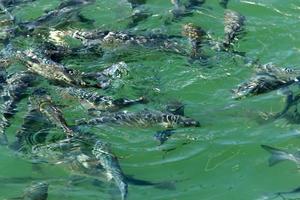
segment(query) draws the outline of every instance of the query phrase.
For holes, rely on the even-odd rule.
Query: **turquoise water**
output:
[[[163,109],[168,102],[176,100],[184,103],[186,115],[200,121],[201,128],[179,128],[166,144],[159,146],[153,138],[157,128],[128,128],[113,126],[92,127],[91,131],[110,143],[112,150],[119,158],[120,164],[124,172],[137,178],[155,182],[168,181],[175,183],[175,189],[171,190],[159,189],[152,187],[130,185],[128,199],[167,200],[192,200],[203,199],[207,200],[272,199],[275,192],[288,191],[300,186],[300,174],[296,165],[290,162],[284,162],[272,167],[268,166],[269,154],[259,146],[265,144],[282,148],[293,152],[299,150],[299,125],[284,119],[266,121],[264,116],[280,111],[284,107],[285,101],[284,95],[277,91],[254,97],[238,100],[232,99],[230,90],[253,74],[253,68],[247,64],[248,60],[258,59],[260,63],[272,62],[276,65],[298,67],[300,47],[299,34],[299,18],[300,2],[296,0],[244,0],[246,1],[230,0],[227,8],[237,11],[246,16],[246,35],[234,46],[239,51],[246,52],[246,60],[232,54],[210,52],[211,56],[205,65],[199,62],[191,63],[184,56],[152,50],[133,48],[113,51],[100,58],[75,58],[62,60],[64,64],[71,68],[89,71],[103,68],[119,61],[124,61],[129,65],[130,74],[122,80],[114,83],[114,87],[104,92],[115,97],[136,97],[144,95],[151,100],[149,104],[132,107],[127,110],[140,110],[144,108]],[[20,196],[23,190],[34,180],[46,180],[50,183],[48,200],[63,199],[120,199],[116,187],[104,182],[99,186],[94,186],[89,179],[77,185],[68,184],[71,175],[76,173],[64,166],[43,164],[35,168],[28,159],[16,154],[9,149],[1,146],[0,157],[0,200]],[[173,7],[169,1],[149,0],[145,6],[153,15],[132,29],[138,33],[151,32],[180,35],[182,25],[191,22],[202,27],[215,38],[223,38],[223,17],[224,9],[220,7],[217,0],[209,0],[192,15],[167,25],[163,22],[169,17],[169,10]],[[112,30],[125,30],[130,21],[131,7],[125,0],[97,0],[96,4],[83,8],[82,13],[85,17],[95,20],[94,27]],[[56,1],[40,0],[30,4],[23,5],[13,10],[13,14],[22,21],[34,19],[40,16],[44,10],[51,10],[60,3]],[[54,99],[64,105],[63,110],[70,125],[86,111],[76,100],[67,99],[63,101],[54,88],[49,88]],[[18,112],[12,120],[12,124],[8,131],[8,138],[12,141],[17,130],[21,127],[28,100],[24,99],[18,106]],[[30,38],[16,38],[27,48],[32,44]],[[75,29],[85,27],[85,24],[75,23],[68,28]],[[53,128],[53,132],[61,130]]]

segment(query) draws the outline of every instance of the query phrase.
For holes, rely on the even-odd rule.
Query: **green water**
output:
[[[272,167],[268,166],[268,153],[259,146],[265,144],[295,151],[299,148],[299,125],[290,123],[285,118],[266,122],[261,114],[279,112],[284,106],[284,96],[276,91],[266,94],[237,101],[231,98],[231,89],[252,75],[253,69],[247,65],[243,59],[233,55],[213,53],[206,66],[196,62],[192,64],[183,56],[144,49],[122,49],[100,58],[78,58],[66,59],[62,62],[71,68],[87,71],[98,70],[118,61],[126,61],[130,70],[129,76],[114,84],[113,88],[104,92],[117,97],[134,97],[145,95],[151,100],[149,104],[132,107],[128,110],[140,110],[144,108],[162,109],[169,101],[177,100],[185,103],[186,115],[200,121],[202,128],[184,128],[176,130],[176,134],[164,145],[159,147],[153,136],[157,129],[144,129],[101,126],[103,127],[92,127],[91,131],[110,143],[113,151],[120,159],[120,164],[124,172],[137,178],[155,182],[168,181],[174,182],[175,190],[165,190],[149,187],[130,185],[128,200],[148,199],[153,200],[196,200],[200,199],[211,200],[236,200],[271,199],[276,192],[291,190],[300,186],[300,174],[295,163],[284,162]],[[299,18],[300,4],[299,0],[229,0],[228,8],[241,13],[247,17],[246,27],[247,33],[243,39],[238,42],[235,48],[245,53],[248,58],[257,59],[262,63],[272,62],[279,66],[297,66],[299,61],[300,43],[300,23]],[[25,187],[35,180],[49,180],[49,200],[66,199],[112,199],[112,192],[115,199],[120,199],[116,187],[107,183],[96,186],[89,181],[74,185],[68,185],[68,180],[73,172],[60,165],[50,165],[44,164],[38,168],[33,166],[29,161],[17,155],[7,148],[1,147],[0,156],[0,199],[20,196]],[[220,7],[217,0],[209,0],[191,16],[183,18],[168,25],[163,24],[172,6],[169,1],[149,0],[145,6],[154,15],[134,28],[136,32],[150,31],[180,35],[182,25],[191,22],[200,26],[216,38],[223,38],[223,17],[224,9]],[[82,15],[95,20],[95,27],[112,30],[124,30],[130,21],[131,7],[125,0],[97,0],[97,3],[82,10]],[[13,10],[17,18],[25,21],[37,18],[46,10],[51,9],[58,5],[58,1],[40,0]],[[72,123],[75,119],[80,118],[85,111],[76,100],[67,99],[63,101],[53,88],[49,88],[55,100],[66,106],[63,109],[68,122]],[[28,102],[25,98],[18,107],[18,113],[12,120],[12,124],[8,131],[9,138],[12,142],[15,132],[21,127]],[[21,39],[24,45],[31,45],[30,38]],[[74,24],[71,28],[82,28],[83,24]]]

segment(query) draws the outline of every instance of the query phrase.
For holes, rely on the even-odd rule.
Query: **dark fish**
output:
[[[170,11],[175,19],[179,19],[177,18],[187,15],[188,13],[185,6],[182,4],[180,0],[171,0],[171,2],[173,5],[174,6],[172,10]]]
[[[257,95],[269,92],[284,87],[288,86],[294,83],[298,82],[298,78],[300,74],[299,71],[287,68],[278,68],[275,66],[271,64],[264,64],[266,65],[259,66],[255,75],[247,81],[239,85],[238,86],[237,88],[232,90],[234,94],[234,98],[238,99],[244,97]]]
[[[3,1],[0,1],[0,8],[4,13],[5,11],[5,13],[9,18],[10,21],[13,22],[15,21],[15,18],[7,8]]]
[[[147,0],[128,0],[126,1],[130,3],[132,8],[134,9],[141,6],[142,5],[146,4]]]
[[[48,196],[48,190],[49,184],[46,182],[39,182],[34,184],[33,184],[28,188],[25,191],[22,199],[25,200],[47,200]]]
[[[159,141],[161,146],[163,144],[170,138],[168,137],[170,137],[174,134],[175,134],[174,130],[170,129],[167,130],[159,131],[154,135],[155,139]]]
[[[281,197],[283,199],[287,199],[291,200],[292,199],[296,200],[299,199],[300,187],[296,188],[291,190],[292,191],[281,192],[277,192],[274,194],[274,198],[271,199],[274,199],[278,197]]]
[[[282,117],[284,117],[293,106],[295,106],[295,109],[293,114],[297,116],[298,113],[297,106],[300,101],[300,94],[294,95],[294,93],[290,90],[288,90],[283,93],[286,94],[286,100],[284,109],[280,112],[276,114],[274,118],[276,119]]]
[[[4,6],[7,8],[14,8],[23,4],[32,3],[36,1],[37,0],[2,0],[1,2],[3,5]]]
[[[186,6],[187,10],[189,10],[197,8],[201,6],[205,3],[205,0],[188,0],[188,2]]]
[[[286,151],[269,146],[265,145],[261,145],[261,147],[270,153],[271,153],[271,155],[269,159],[269,166],[273,166],[278,163],[287,160],[289,160],[297,164],[298,166],[300,163],[300,152],[292,153],[290,153]]]
[[[32,85],[34,78],[32,74],[24,72],[19,72],[8,77],[1,93],[1,98],[3,101],[0,112],[1,117],[0,126],[0,143],[4,145],[8,144],[7,138],[5,132],[6,128],[10,125],[8,120],[15,112],[15,107],[18,102],[23,98],[26,93],[26,89]]]
[[[230,10],[225,10],[224,21],[224,32],[225,34],[223,44],[224,48],[227,49],[231,48],[231,47],[234,43],[236,41],[243,36],[245,29],[244,30],[245,22],[246,18],[242,15],[237,12]]]
[[[146,0],[127,0],[128,3],[130,3],[132,10],[131,21],[128,26],[130,28],[134,27],[140,23],[142,21],[146,20],[151,14],[145,9],[144,5],[146,4]]]
[[[39,49],[43,54],[52,60],[56,62],[60,62],[63,58],[68,57],[87,56],[95,56],[100,57],[103,55],[103,51],[95,46],[90,47],[92,48],[86,47],[75,47],[71,48],[67,46],[59,45],[49,42],[44,42]]]
[[[127,112],[105,113],[101,113],[98,117],[87,120],[83,119],[78,121],[78,124],[87,124],[91,125],[108,123],[109,124],[116,124],[134,126],[148,127],[151,126],[161,126],[166,128],[183,127],[188,127],[192,126],[199,127],[200,123],[197,121],[187,117],[176,115],[169,113],[165,113],[158,111],[151,111],[146,109],[139,112]]]
[[[125,107],[140,103],[146,103],[146,102],[145,98],[141,97],[137,99],[130,99],[124,98],[114,99],[113,97],[100,95],[98,93],[94,92],[89,92],[85,90],[72,87],[67,87],[69,88],[63,88],[61,89],[62,93],[71,95],[72,96],[80,100],[83,106],[84,105],[85,106],[89,109],[95,109],[103,111],[115,111]]]
[[[219,0],[219,2],[220,6],[224,8],[225,9],[227,9],[227,7],[229,0]]]
[[[168,103],[166,107],[166,111],[175,115],[179,115],[184,116],[184,109],[185,107],[183,103],[177,101],[173,101],[173,102]]]
[[[170,11],[172,14],[174,19],[178,19],[182,17],[188,16],[193,14],[193,10],[197,9],[205,3],[205,0],[188,0],[186,4],[182,3],[182,1],[180,0],[171,0],[171,2],[174,6],[172,10]]]
[[[63,19],[65,22],[73,16],[76,15],[78,16],[78,14],[82,6],[88,5],[95,2],[95,0],[69,0],[71,1],[66,1],[61,3],[56,9],[48,12],[43,15],[37,19],[33,21],[19,23],[19,27],[20,29],[19,31],[27,33],[32,31],[37,28],[47,25],[47,23],[52,22],[59,19],[59,20]]]

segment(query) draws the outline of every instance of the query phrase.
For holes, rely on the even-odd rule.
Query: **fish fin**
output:
[[[288,153],[285,151],[269,146],[265,145],[261,145],[261,147],[270,153],[271,153],[271,155],[269,159],[269,165],[270,167],[275,165],[280,162],[286,160],[288,160]]]
[[[165,130],[156,132],[156,135],[155,133],[154,138],[160,142],[160,145],[164,144],[169,138],[169,137],[175,133],[174,129],[169,129]]]
[[[78,12],[77,17],[80,22],[86,23],[90,25],[94,25],[92,24],[96,21],[91,19],[90,19],[86,17],[80,13],[79,14]]]
[[[155,182],[148,181],[134,178],[133,176],[127,175],[126,174],[125,178],[128,183],[136,185],[145,186],[152,186],[156,188],[161,189],[174,190],[175,188],[175,186],[173,182],[167,182],[169,181],[155,183]]]

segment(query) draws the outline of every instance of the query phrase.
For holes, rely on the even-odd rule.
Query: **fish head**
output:
[[[191,23],[188,23],[183,26],[182,34],[188,38],[192,41],[201,41],[205,35],[206,35],[204,30],[199,26],[197,26]]]

